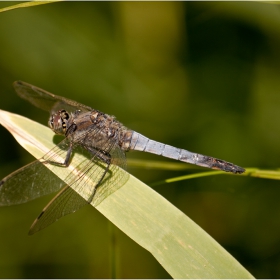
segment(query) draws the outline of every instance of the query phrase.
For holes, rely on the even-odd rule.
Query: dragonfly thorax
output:
[[[65,110],[60,110],[50,116],[48,123],[49,127],[57,134],[61,135],[65,135],[67,128],[67,124],[69,119],[69,115],[67,111]]]

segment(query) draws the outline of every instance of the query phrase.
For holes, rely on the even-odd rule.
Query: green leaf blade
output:
[[[118,189],[101,202],[96,208],[99,211],[120,229],[136,242],[151,253],[173,278],[253,278],[253,276],[212,238],[183,213],[152,189],[131,175],[128,175],[128,180],[122,187]],[[53,134],[48,128],[20,116],[9,113],[4,111],[0,111],[0,121],[14,136],[21,145],[37,158],[41,158],[50,149],[54,146],[52,140]],[[62,168],[53,166],[52,171],[59,176]],[[78,193],[83,197],[84,193]]]

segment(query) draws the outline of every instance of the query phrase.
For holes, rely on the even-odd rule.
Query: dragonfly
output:
[[[64,139],[40,159],[36,160],[12,173],[0,181],[0,206],[6,206],[24,203],[39,197],[58,191],[54,198],[50,201],[33,223],[28,234],[33,234],[43,229],[67,214],[73,213],[82,207],[93,202],[97,205],[107,196],[122,186],[127,181],[126,164],[126,152],[133,150],[151,153],[184,162],[208,168],[239,174],[244,173],[245,169],[229,162],[178,148],[152,140],[137,132],[127,128],[114,117],[77,102],[51,93],[23,81],[15,81],[13,85],[18,95],[37,107],[51,113],[47,124],[56,134],[64,136]],[[66,175],[62,180],[46,167],[52,166],[67,167],[73,162],[73,157],[83,155],[83,160],[74,166],[74,172]],[[88,181],[93,178],[96,183],[89,186]],[[80,195],[80,191],[86,193],[85,197]]]

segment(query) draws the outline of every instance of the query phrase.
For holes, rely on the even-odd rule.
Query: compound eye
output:
[[[65,135],[65,134],[67,130],[67,124],[69,119],[69,115],[66,110],[61,110],[51,115],[48,122],[49,127],[57,134],[61,135]]]

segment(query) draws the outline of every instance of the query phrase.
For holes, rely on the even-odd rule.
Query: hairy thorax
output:
[[[93,110],[89,112],[79,112],[79,111],[72,113],[67,125],[66,135],[70,140],[75,142],[77,141],[81,143],[85,146],[94,148],[99,149],[104,151],[108,151],[112,148],[109,143],[114,143],[120,146],[121,149],[126,151],[129,150],[130,143],[131,139],[132,131],[123,126],[120,122],[116,120],[114,116],[110,116],[101,112],[96,110]]]

